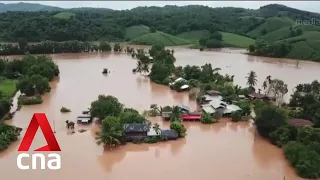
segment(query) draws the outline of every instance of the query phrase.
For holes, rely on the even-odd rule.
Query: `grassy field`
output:
[[[177,36],[183,39],[189,40],[193,42],[197,42],[196,43],[203,37],[208,37],[210,36],[210,32],[207,30],[196,30],[194,31],[184,32],[178,35]]]
[[[306,31],[308,32],[304,32],[302,35],[290,38],[285,39],[290,42],[293,41],[297,41],[302,39],[308,41],[320,40],[320,32],[318,31]]]
[[[150,33],[149,27],[141,25],[137,26],[133,26],[126,28],[125,37],[125,39],[129,39],[132,40],[142,36]]]
[[[133,40],[132,43],[137,44],[151,45],[156,44],[167,46],[182,45],[190,44],[191,42],[187,40],[174,36],[161,32],[157,32],[155,33],[150,33],[140,37]]]
[[[73,16],[75,16],[75,14],[67,12],[62,12],[60,13],[59,13],[55,15],[54,16],[54,17],[64,19],[69,19]]]
[[[282,40],[290,37],[290,32],[289,27],[284,27],[279,29],[266,34],[258,38],[260,38],[266,40],[266,41],[273,42],[278,40]]]
[[[222,35],[222,39],[224,43],[232,45],[238,47],[246,48],[250,46],[248,45],[254,44],[255,40],[254,39],[239,35],[231,33],[224,32],[220,32]]]
[[[0,82],[0,90],[2,94],[3,92],[3,95],[9,98],[11,98],[14,94],[16,91],[16,85],[18,81],[16,80],[10,80],[6,79]]]
[[[318,51],[320,51],[320,40],[311,40],[307,41],[308,45]]]
[[[288,27],[292,25],[294,25],[295,22],[293,20],[286,18],[276,17],[273,17],[266,19],[266,22],[262,24],[253,30],[247,33],[250,37],[258,37],[262,35],[261,32],[264,28],[268,34],[269,33],[273,31],[277,30],[284,27]]]

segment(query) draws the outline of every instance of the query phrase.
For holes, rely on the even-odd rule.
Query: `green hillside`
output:
[[[208,37],[210,36],[210,32],[207,30],[194,30],[196,31],[192,31],[184,32],[178,35],[177,36],[184,39],[192,41],[198,43],[199,39],[204,37]]]
[[[142,36],[150,33],[150,31],[149,27],[141,25],[137,25],[139,26],[131,26],[127,28],[126,27],[125,35],[125,39],[132,40]]]
[[[304,32],[302,35],[294,37],[292,37],[284,40],[291,42],[295,42],[304,40],[309,41],[316,40],[320,40],[320,32],[318,31],[306,31],[308,32]]]
[[[70,18],[75,16],[75,14],[68,12],[63,12],[59,13],[53,16],[56,18],[66,19],[70,19]]]
[[[148,45],[152,45],[157,44],[166,46],[183,45],[190,44],[190,41],[174,36],[162,32],[158,32],[154,33],[150,33],[137,38],[131,41],[135,44]]]
[[[245,48],[250,47],[248,46],[252,44],[256,41],[254,39],[239,35],[233,33],[221,32],[220,33],[222,34],[222,38],[223,42],[224,42],[228,44],[235,45],[233,46]]]
[[[274,31],[268,33],[264,35],[259,37],[260,38],[270,42],[273,42],[278,40],[282,40],[290,37],[290,32],[289,28],[291,27],[284,27],[279,29],[278,29]]]
[[[297,42],[293,44],[292,45],[292,49],[287,56],[287,58],[302,59],[310,59],[312,56],[316,51],[312,48],[304,41],[299,41],[301,42]]]
[[[266,34],[284,27],[288,27],[294,24],[295,23],[293,20],[286,18],[276,17],[272,17],[267,19],[266,18],[266,22],[258,26],[258,27],[247,33],[248,36],[253,37],[258,37],[264,35],[263,32],[264,30]]]

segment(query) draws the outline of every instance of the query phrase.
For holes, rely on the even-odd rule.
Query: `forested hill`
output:
[[[122,10],[122,11],[100,8],[53,9],[46,11],[23,12],[19,11],[7,12],[0,13],[0,41],[12,42],[16,42],[23,39],[29,42],[35,42],[47,40],[58,41],[78,40],[81,41],[99,41],[103,40],[112,41],[129,41],[136,44],[150,44],[173,45],[192,44],[209,47],[233,46],[246,48],[257,40],[264,40],[264,42],[257,44],[258,48],[250,48],[254,51],[258,51],[257,55],[306,59],[320,59],[320,14],[300,10],[276,4],[271,4],[255,10],[249,9],[229,7],[219,8],[213,8],[198,5],[180,6],[150,7],[139,7],[129,10]],[[270,46],[265,42],[269,43],[282,42],[286,44],[284,52],[273,52],[283,45]],[[310,20],[310,24],[304,25],[296,23],[296,20]]]
[[[16,3],[8,4],[0,3],[0,13],[10,11],[58,11],[63,10],[62,8],[51,6],[43,5],[35,3],[25,3],[19,2],[21,3]]]

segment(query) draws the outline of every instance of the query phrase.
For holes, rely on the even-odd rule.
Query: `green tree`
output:
[[[109,43],[102,41],[104,42],[100,42],[99,45],[99,49],[104,52],[107,52],[112,50],[111,45]]]
[[[250,71],[248,74],[247,78],[246,76],[247,80],[247,85],[248,85],[253,88],[257,83],[258,82],[256,73],[254,71]]]
[[[200,122],[204,124],[212,124],[213,123],[217,121],[209,114],[207,113],[202,113],[201,116]]]
[[[276,107],[272,106],[268,105],[270,106],[266,106],[262,107],[261,111],[257,114],[257,117],[255,123],[258,131],[261,135],[265,137],[269,137],[269,134],[273,131],[274,131],[279,127],[286,124],[287,123],[287,119],[286,115],[284,111]]]
[[[122,124],[131,123],[145,123],[146,121],[146,119],[137,112],[129,111],[123,111],[120,115],[120,117],[119,115]]]
[[[179,107],[177,106],[173,106],[172,109],[172,111],[170,119],[171,122],[179,121],[180,123],[181,119],[181,111]]]
[[[206,47],[209,48],[221,48],[222,46],[221,41],[214,39],[210,39],[206,41]]]
[[[121,52],[122,50],[122,49],[119,43],[115,43],[114,46],[114,51],[117,52]]]
[[[123,127],[122,127],[120,122],[120,118],[116,117],[109,116],[102,120],[102,127],[101,131],[97,133],[97,138],[96,136],[97,142],[98,144],[102,144],[106,147],[110,148],[120,146],[123,141]]]
[[[177,121],[173,122],[170,124],[170,129],[175,130],[177,133],[179,137],[185,137],[186,133],[186,129],[183,124]]]
[[[20,91],[28,96],[32,96],[38,93],[40,94],[44,94],[45,92],[49,92],[51,89],[49,84],[49,80],[47,78],[43,77],[40,75],[32,75],[31,77],[27,76],[20,80],[17,85],[17,89],[21,90]]]
[[[117,98],[109,95],[110,96],[99,95],[97,100],[91,103],[91,107],[90,110],[91,114],[93,117],[97,117],[101,120],[107,117],[108,116],[117,116],[122,112],[123,106],[118,100]]]
[[[250,53],[256,52],[255,51],[255,47],[252,43],[251,45],[249,45],[248,49]]]

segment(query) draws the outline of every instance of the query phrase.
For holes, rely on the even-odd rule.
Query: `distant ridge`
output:
[[[8,4],[0,3],[0,13],[6,12],[9,11],[24,11],[28,12],[35,11],[58,11],[65,10],[62,8],[53,6],[49,6],[36,3],[28,3],[18,2],[20,3],[16,3]]]

